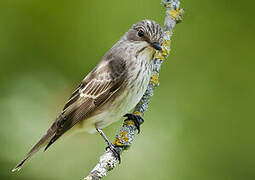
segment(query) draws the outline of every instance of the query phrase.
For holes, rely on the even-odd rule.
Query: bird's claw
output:
[[[120,150],[119,148],[126,148],[126,146],[124,145],[119,145],[111,144],[105,148],[107,149],[105,150],[110,149],[116,158],[118,159],[119,163],[121,163]]]
[[[128,120],[132,120],[134,123],[134,124],[136,127],[138,131],[138,135],[140,132],[140,126],[144,121],[144,119],[139,115],[132,114],[128,113],[129,114],[126,114],[123,116],[128,118],[124,121]]]

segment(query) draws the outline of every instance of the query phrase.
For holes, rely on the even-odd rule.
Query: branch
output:
[[[174,27],[175,27],[176,23],[180,22],[183,14],[183,10],[179,9],[180,5],[180,0],[162,0],[162,3],[166,9],[166,15],[163,29],[164,31],[164,42],[162,48],[163,48],[162,52],[157,53],[154,58],[154,67],[152,76],[149,84],[145,93],[140,101],[136,106],[133,113],[134,114],[143,116],[144,112],[148,109],[148,105],[149,101],[153,94],[154,89],[159,85],[159,71],[162,64],[163,60],[167,58],[169,54],[170,50],[170,42]],[[99,162],[84,180],[98,180],[107,175],[107,172],[113,169],[116,165],[118,161],[113,154],[109,148],[108,148],[100,158]],[[116,145],[122,145],[126,147],[130,147],[135,137],[136,127],[133,121],[129,120],[130,121],[125,121],[120,131],[116,136],[114,143]],[[118,150],[121,154],[125,150],[128,148],[122,149],[124,148],[118,148]]]

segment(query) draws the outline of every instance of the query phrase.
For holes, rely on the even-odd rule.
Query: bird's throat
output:
[[[136,58],[140,57],[144,57],[144,59],[149,59],[150,61],[153,60],[154,56],[156,52],[154,48],[150,46],[146,46],[137,51],[136,56]]]

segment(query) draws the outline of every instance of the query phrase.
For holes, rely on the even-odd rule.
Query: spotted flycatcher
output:
[[[163,33],[160,25],[153,21],[149,20],[142,20],[131,27],[129,31],[125,33],[121,39],[109,50],[98,64],[83,80],[76,90],[74,91],[60,114],[53,123],[46,133],[39,141],[28,153],[25,157],[13,170],[14,171],[21,169],[25,162],[41,148],[45,146],[45,150],[57,140],[61,136],[75,125],[84,128],[85,131],[92,133],[98,131],[103,138],[107,141],[109,147],[119,159],[119,155],[115,148],[106,137],[101,129],[120,119],[124,115],[129,119],[133,119],[139,132],[139,123],[137,122],[141,117],[131,114],[125,114],[128,112],[137,104],[145,92],[149,82],[153,68],[153,62],[152,60],[156,51],[157,50],[161,51],[161,47],[163,39]]]

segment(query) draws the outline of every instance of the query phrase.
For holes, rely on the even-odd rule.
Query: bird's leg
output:
[[[138,131],[138,135],[140,132],[140,125],[144,122],[143,118],[139,115],[137,115],[128,113],[123,116],[128,118],[124,121],[131,120],[135,123],[134,124],[136,127]]]
[[[124,148],[127,146],[121,145],[116,145],[112,144],[108,138],[106,136],[102,130],[98,128],[96,128],[96,129],[106,142],[108,146],[105,148],[108,148],[112,151],[114,155],[119,161],[119,163],[121,162],[120,153],[119,147],[120,148]]]

